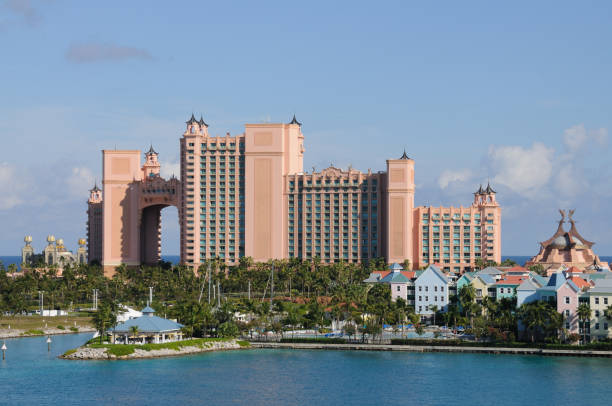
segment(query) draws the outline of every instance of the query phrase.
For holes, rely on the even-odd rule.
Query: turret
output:
[[[186,121],[186,130],[184,135],[201,135],[208,136],[208,124],[204,121],[202,115],[198,121],[193,113],[190,119]]]
[[[90,195],[88,201],[88,203],[98,203],[102,202],[102,190],[98,188],[97,184],[96,182],[94,186],[90,191]]]
[[[481,183],[478,190],[474,194],[474,199],[473,206],[477,206],[490,205],[496,206],[498,205],[495,198],[496,191],[492,189],[488,181],[486,188],[483,188]]]
[[[153,177],[158,176],[160,172],[160,164],[158,160],[158,153],[153,149],[152,144],[149,150],[145,154],[145,162],[142,168],[144,177],[146,179]]]

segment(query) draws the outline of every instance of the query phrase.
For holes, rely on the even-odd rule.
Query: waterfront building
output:
[[[547,240],[540,243],[540,249],[539,253],[528,261],[525,266],[529,266],[538,264],[543,266],[545,270],[552,268],[557,270],[564,266],[568,268],[575,267],[582,271],[590,271],[594,272],[602,268],[608,268],[608,263],[600,261],[599,257],[593,252],[592,247],[595,243],[587,240],[580,235],[573,219],[574,210],[569,210],[569,220],[571,227],[569,231],[565,231],[563,225],[565,223],[566,213],[564,210],[560,210],[561,216],[557,230],[553,236]]]
[[[611,315],[606,312],[612,310],[612,278],[604,278],[596,281],[594,286],[588,292],[588,303],[592,311],[590,323],[587,327],[591,340],[599,340],[612,338],[611,329]]]
[[[24,239],[25,245],[22,249],[22,264],[27,267],[42,264],[49,266],[53,265],[61,268],[65,265],[70,265],[83,264],[87,263],[87,259],[86,240],[82,238],[78,240],[79,249],[74,253],[65,247],[63,239],[60,238],[56,240],[55,236],[49,235],[47,238],[47,244],[40,255],[35,254],[32,245],[32,237],[27,235]]]
[[[522,276],[509,275],[507,274],[502,278],[495,283],[495,296],[496,300],[500,300],[504,298],[508,298],[510,299],[516,297],[516,290],[519,286],[524,280],[529,279],[528,276]]]
[[[428,319],[433,313],[433,306],[439,311],[446,312],[449,299],[449,279],[439,268],[434,265],[430,265],[415,279],[415,313],[421,315],[423,320]]]
[[[471,207],[416,207],[414,213],[416,246],[421,247],[415,253],[414,264],[418,267],[432,263],[439,263],[443,271],[458,274],[474,269],[477,260],[489,260],[501,263],[501,208],[496,199],[496,193],[488,183],[486,188],[480,187],[474,194],[474,199]]]
[[[90,191],[90,195],[88,200],[87,219],[87,239],[88,259],[90,263],[96,262],[101,264],[102,260],[102,190],[97,187],[97,182]]]
[[[391,295],[392,301],[396,301],[399,298],[404,299],[409,306],[414,306],[414,281],[418,271],[410,271],[404,270],[399,264],[395,263],[389,267],[389,270],[379,271],[373,271],[366,280],[362,281],[369,284],[378,283],[386,283],[390,285]]]
[[[404,152],[399,158],[386,160],[385,171],[360,171],[351,167],[344,169],[331,166],[320,171],[305,171],[303,165],[305,147],[301,124],[295,117],[288,123],[246,124],[244,133],[237,135],[212,136],[202,117],[198,120],[192,114],[180,139],[180,180],[161,178],[158,154],[151,148],[145,155],[145,163],[141,167],[139,150],[103,150],[103,191],[93,187],[88,204],[88,237],[90,260],[101,258],[106,274],[112,274],[119,263],[130,266],[158,262],[160,255],[160,210],[168,206],[177,206],[179,215],[181,262],[196,268],[208,259],[218,258],[229,264],[236,264],[241,257],[251,257],[255,262],[286,258],[319,259],[324,263],[343,262],[357,263],[379,257],[385,258],[388,263],[410,263],[417,269],[437,262],[445,272],[458,274],[474,269],[479,259],[501,262],[501,210],[491,186],[479,188],[470,207],[414,207],[415,183],[414,161]]]
[[[111,343],[116,344],[138,344],[161,343],[179,341],[183,339],[183,334],[181,330],[184,326],[181,324],[161,317],[155,316],[155,312],[151,307],[147,306],[141,311],[142,316],[125,320],[109,330]]]

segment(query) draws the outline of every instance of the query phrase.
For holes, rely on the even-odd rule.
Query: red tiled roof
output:
[[[416,275],[415,271],[401,271],[400,270],[401,274],[410,279],[414,279]],[[387,270],[383,271],[374,271],[371,273],[376,273],[380,274],[380,279],[382,279],[388,275],[391,271]]]
[[[503,284],[518,285],[524,280],[529,278],[526,276],[505,276],[504,278],[496,282],[496,284]]]
[[[527,270],[527,269],[521,266],[515,266],[505,270],[507,272],[526,272]]]
[[[585,287],[590,287],[591,285],[585,280],[584,279],[577,276],[573,276],[567,279],[571,280],[577,286],[581,289]]]

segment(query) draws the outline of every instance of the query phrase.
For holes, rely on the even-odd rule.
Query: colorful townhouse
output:
[[[588,291],[588,302],[592,311],[591,318],[588,328],[587,333],[589,332],[590,340],[600,340],[610,338],[612,337],[610,326],[612,322],[612,319],[606,317],[606,309],[612,305],[612,279],[607,278],[596,281],[594,286]]]
[[[445,274],[438,268],[434,265],[430,265],[415,279],[415,313],[421,315],[423,321],[429,319],[434,313],[433,308],[443,312],[447,310],[449,299],[449,280]]]

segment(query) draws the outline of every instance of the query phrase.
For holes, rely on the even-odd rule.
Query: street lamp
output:
[[[48,353],[50,350],[50,346],[52,341],[49,335],[46,341],[48,345]]]
[[[4,342],[1,348],[2,352],[2,358],[4,362],[5,359],[5,352],[7,349],[6,343]]]

